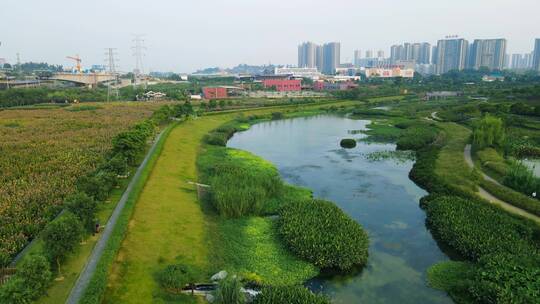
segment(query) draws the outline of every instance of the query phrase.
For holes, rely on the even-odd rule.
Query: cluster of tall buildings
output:
[[[430,64],[431,45],[426,42],[422,43],[405,43],[401,45],[395,45],[391,46],[390,59],[391,63],[395,63],[399,61],[409,61],[414,60],[418,64]]]
[[[341,47],[339,42],[332,42],[319,45],[312,42],[304,42],[298,46],[298,68],[317,68],[321,72],[325,74],[334,74],[340,63],[340,57]]]
[[[454,36],[449,36],[444,39],[438,40],[437,44],[433,46],[426,42],[406,43],[391,46],[389,58],[385,58],[384,51],[380,50],[376,54],[371,50],[367,50],[364,58],[360,50],[354,50],[353,67],[373,67],[411,65],[420,71],[438,74],[446,73],[452,70],[458,70],[487,68],[491,70],[502,70],[506,68],[519,69],[532,69],[540,71],[540,39],[536,39],[533,53],[507,55],[507,40],[502,38],[498,39],[475,39],[470,44],[468,40]],[[315,68],[324,74],[334,74],[342,65],[340,61],[340,42],[333,42],[320,45],[310,42],[305,42],[298,46],[298,68]]]

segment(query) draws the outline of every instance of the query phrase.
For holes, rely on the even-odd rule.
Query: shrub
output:
[[[215,303],[220,304],[242,304],[246,302],[245,295],[241,291],[242,285],[239,279],[235,277],[227,277],[219,282],[219,286],[216,292],[215,299]]]
[[[0,287],[0,303],[29,303],[36,299],[40,296],[44,294],[52,279],[52,275],[49,264],[46,258],[40,255],[31,255],[24,260],[18,268],[16,274],[6,283]]]
[[[157,274],[157,280],[160,286],[166,290],[173,293],[180,293],[183,288],[187,285],[194,285],[196,277],[196,273],[193,268],[187,265],[181,264],[175,264],[173,265],[169,265],[164,269]]]
[[[310,291],[304,287],[300,286],[283,286],[281,287],[266,287],[262,289],[260,294],[256,297],[253,303],[256,304],[273,304],[277,303],[298,304],[331,304],[330,300],[326,296],[315,294]]]
[[[75,215],[69,212],[67,212],[47,225],[43,233],[44,249],[45,254],[49,257],[51,261],[56,261],[58,268],[60,268],[60,261],[64,259],[75,247],[81,239],[83,229],[80,222]]]
[[[203,139],[205,143],[212,145],[221,146],[225,147],[228,140],[228,137],[223,133],[216,132],[212,132],[212,133],[205,135],[204,139]]]
[[[487,256],[480,259],[475,269],[469,292],[478,303],[537,303],[540,298],[540,255],[536,254],[525,254],[519,255],[502,254],[498,255]]]
[[[350,149],[356,147],[356,140],[347,138],[348,139],[342,139],[340,142],[340,146],[344,148]]]
[[[538,233],[538,228],[519,219],[515,218],[494,206],[478,201],[474,201],[453,196],[439,196],[425,204],[429,226],[439,238],[451,246],[464,256],[473,260],[477,260],[484,255],[495,253],[508,253],[515,254],[536,252],[537,248],[532,245],[532,241]]]
[[[97,209],[97,205],[94,199],[83,192],[78,192],[66,198],[65,203],[66,209],[78,217],[84,228],[85,228],[89,231],[93,231],[95,222],[95,214]]]
[[[422,148],[427,145],[431,144],[436,138],[438,134],[438,130],[436,127],[420,124],[422,125],[414,125],[406,129],[399,138],[397,142],[397,150],[418,150]]]
[[[342,271],[350,270],[355,266],[363,266],[367,262],[368,252],[368,236],[359,224],[347,215],[333,203],[322,200],[314,200],[310,201],[297,201],[286,204],[280,211],[279,226],[279,231],[284,240],[292,251],[299,256],[322,268],[336,269]]]
[[[274,112],[272,113],[271,114],[271,119],[274,120],[278,120],[283,118],[284,117],[283,113],[279,112]]]

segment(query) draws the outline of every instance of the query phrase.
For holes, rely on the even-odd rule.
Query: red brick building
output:
[[[301,80],[278,79],[277,79],[265,79],[264,81],[263,79],[263,84],[264,88],[270,88],[274,87],[277,91],[301,91]]]
[[[206,99],[223,99],[228,98],[227,88],[223,87],[204,87],[203,90],[203,97]]]

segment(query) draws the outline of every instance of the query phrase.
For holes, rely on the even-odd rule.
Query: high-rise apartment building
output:
[[[379,50],[378,52],[377,50],[377,58],[384,58],[385,56],[385,54],[383,50]]]
[[[470,48],[469,55],[470,60],[469,61],[470,66],[469,67],[477,70],[482,67],[490,68],[488,69],[493,70],[502,70],[505,66],[505,59],[507,42],[506,39],[475,39],[473,43]]]
[[[435,65],[437,61],[438,57],[438,49],[436,45],[435,44],[432,48],[431,60],[431,64],[434,64]]]
[[[340,43],[338,42],[327,43],[322,46],[311,42],[304,42],[298,46],[298,68],[317,68],[318,71],[327,74],[334,74],[337,68],[340,64]]]
[[[537,71],[540,71],[540,38],[536,39],[535,40],[535,44],[533,53],[533,57],[532,68]]]
[[[361,58],[362,60],[361,50],[355,50],[354,53],[354,58],[353,62],[355,66],[355,67],[359,67],[360,66]]]
[[[392,45],[391,47],[390,56],[390,60],[393,64],[394,63],[399,60],[402,60],[401,55],[403,52],[403,45]]]
[[[452,70],[461,70],[465,69],[467,61],[468,41],[464,39],[458,38],[451,38],[449,39],[439,40],[437,46],[436,74],[442,74]]]
[[[332,42],[324,44],[322,52],[323,57],[322,68],[322,73],[327,74],[334,74],[336,70],[340,63],[340,42]]]
[[[523,70],[532,68],[532,60],[533,54],[531,53],[527,53],[529,54],[512,54],[511,57],[510,64],[510,68]]]
[[[365,57],[368,58],[374,58],[373,53],[373,51],[371,50],[367,50],[365,53]]]
[[[430,59],[431,47],[429,43],[405,43],[402,45],[392,45],[391,50],[390,61],[394,63],[398,61],[414,61],[419,64],[430,64]]]
[[[319,72],[322,72],[323,68],[323,62],[324,58],[323,53],[323,48],[321,45],[317,45],[316,47],[315,54],[316,59],[315,60],[316,67]]]
[[[316,67],[316,50],[317,46],[315,43],[309,42],[304,42],[298,46],[298,67],[303,68],[312,68]]]

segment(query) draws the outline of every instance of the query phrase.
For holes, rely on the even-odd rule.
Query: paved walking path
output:
[[[130,195],[142,172],[146,166],[150,158],[155,151],[157,145],[164,132],[163,130],[157,137],[131,180],[119,201],[106,225],[104,230],[100,238],[97,242],[84,268],[71,291],[66,303],[71,304],[77,304],[81,299],[95,271],[97,264],[101,257],[115,226],[118,219]]]
[[[510,212],[533,220],[540,223],[540,217],[530,213],[520,208],[516,207],[497,198],[484,189],[478,185],[478,195],[484,199]],[[464,156],[465,160],[469,167],[474,168],[474,163],[472,159],[471,150],[471,144],[466,144],[464,151]],[[505,187],[499,183],[495,180],[482,172],[481,173],[483,178],[497,184],[502,187]]]

